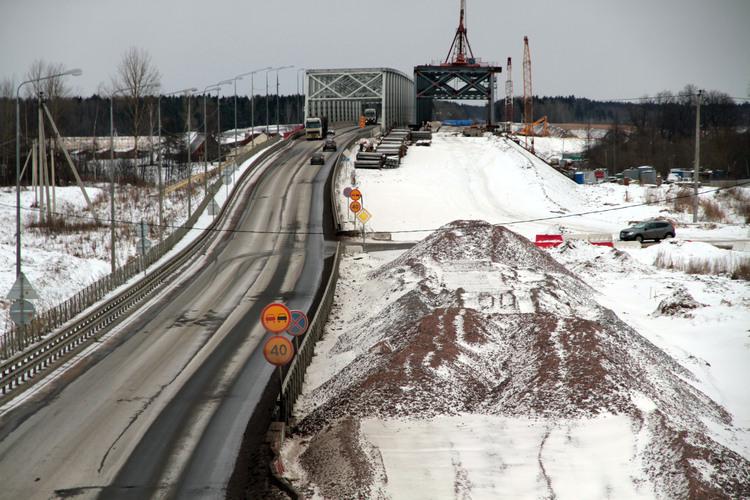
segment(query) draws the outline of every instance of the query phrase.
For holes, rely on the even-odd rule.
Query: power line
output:
[[[695,197],[693,192],[686,194],[667,197],[663,200],[648,201],[640,203],[574,213],[529,219],[516,220],[496,223],[495,225],[513,225],[562,219],[610,212],[645,206],[667,203],[680,199]],[[203,228],[193,226],[187,229],[194,230],[226,233],[249,234],[283,234],[316,235],[325,234],[321,231],[284,231],[280,230],[272,231],[235,229]],[[750,185],[750,181],[731,186],[721,187],[697,192],[698,196],[745,186]],[[71,218],[93,222],[98,220],[91,216],[53,212],[55,216]],[[429,232],[435,231],[440,228],[420,228],[405,230],[381,230],[382,232],[397,233],[406,233]],[[127,225],[138,226],[142,222],[123,219],[117,219],[113,222],[119,225]],[[164,224],[161,228],[177,229],[183,226]],[[21,207],[21,210],[37,213],[35,209]],[[0,206],[11,207],[15,209],[15,205],[0,203]],[[159,224],[148,224],[152,227],[159,227]]]

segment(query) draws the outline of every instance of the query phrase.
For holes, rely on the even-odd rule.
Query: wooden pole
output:
[[[65,146],[61,142],[61,149],[67,162],[69,165],[73,173],[77,183],[83,194],[90,212],[94,218],[94,219],[98,221],[93,205],[87,193],[80,177]],[[57,138],[61,141],[63,141],[50,112],[44,103],[42,103],[43,108],[47,116]]]

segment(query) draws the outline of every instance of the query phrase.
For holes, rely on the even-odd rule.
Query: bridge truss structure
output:
[[[501,68],[496,66],[464,65],[424,65],[414,67],[416,106],[416,123],[420,124],[433,118],[433,100],[484,100],[489,102],[487,124],[494,124],[495,78],[495,73],[500,73]]]
[[[305,84],[305,116],[328,117],[329,122],[357,122],[365,108],[376,108],[378,115],[378,121],[384,129],[407,125],[413,121],[413,109],[414,81],[398,70],[387,68],[350,68],[348,69],[310,69],[306,71]]]

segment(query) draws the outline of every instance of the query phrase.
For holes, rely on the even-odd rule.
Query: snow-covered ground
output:
[[[471,319],[475,331],[469,334],[469,308],[478,312],[480,320],[491,322],[514,307],[530,313],[534,308],[513,298],[512,287],[523,288],[544,279],[528,270],[509,279],[481,262],[489,254],[461,248],[463,230],[454,230],[455,251],[472,255],[441,269],[442,254],[431,258],[396,250],[363,253],[353,245],[342,261],[335,306],[306,377],[305,388],[295,410],[300,432],[287,441],[282,451],[287,478],[315,499],[364,491],[335,485],[364,483],[369,498],[419,499],[450,498],[669,498],[686,494],[686,483],[671,483],[661,466],[681,460],[710,486],[717,463],[699,460],[700,452],[658,448],[659,429],[604,406],[585,418],[505,415],[506,406],[494,411],[466,411],[461,403],[467,391],[450,385],[473,373],[486,374],[467,386],[481,394],[505,368],[476,362],[491,349],[507,349],[490,341],[492,328]],[[727,205],[724,223],[689,225],[690,216],[661,201],[675,189],[610,185],[578,186],[512,146],[495,137],[469,138],[436,134],[431,148],[411,148],[401,167],[395,170],[356,170],[356,182],[373,217],[367,230],[392,233],[394,240],[419,240],[452,219],[481,219],[500,224],[533,240],[535,234],[563,231],[616,233],[631,221],[660,216],[677,222],[678,238],[647,248],[612,249],[574,241],[546,252],[592,289],[595,303],[610,310],[654,351],[667,354],[663,375],[655,364],[640,377],[658,388],[650,397],[631,389],[630,396],[637,414],[651,423],[655,414],[695,421],[690,427],[737,456],[742,470],[750,459],[750,333],[750,286],[746,280],[730,279],[731,270],[750,263],[750,253],[717,248],[691,239],[748,238],[748,225]],[[667,390],[669,373],[698,391],[689,397],[683,388],[674,403],[683,404],[696,395],[725,417],[717,418],[690,406],[684,412],[664,410],[657,396]],[[654,200],[650,205],[547,221],[528,220],[618,207]],[[573,368],[572,351],[564,349],[559,333],[548,341],[565,367]],[[446,329],[453,326],[463,338],[457,356]],[[550,288],[551,300],[571,306],[564,290]],[[525,387],[532,400],[544,392],[536,378]],[[405,332],[412,346],[398,345],[401,324],[417,323]],[[442,305],[453,293],[462,310],[452,313]],[[340,192],[352,176],[345,168],[336,186]],[[615,370],[621,358],[605,356],[606,370]],[[747,489],[750,476],[744,471],[735,477]],[[391,363],[373,368],[370,364],[390,355]],[[716,495],[710,491],[690,489],[689,495]],[[356,420],[370,401],[373,413]],[[447,412],[442,397],[457,399]],[[687,274],[691,267],[703,268],[708,274]],[[438,275],[439,284],[415,274]],[[339,208],[345,213],[347,200],[342,197]],[[538,356],[527,362],[547,364]],[[702,197],[719,201],[715,192]],[[602,395],[592,388],[591,399]],[[429,372],[436,379],[421,380]],[[335,413],[343,405],[344,417]],[[325,459],[336,466],[325,468]]]
[[[23,186],[21,191],[22,243],[22,270],[40,297],[32,302],[38,312],[51,308],[110,272],[111,235],[109,226],[110,212],[109,184],[98,184],[86,188],[102,226],[90,230],[55,233],[49,233],[29,226],[39,218],[33,189]],[[137,254],[138,229],[141,219],[149,225],[149,238],[153,241],[158,240],[158,190],[154,187],[137,187],[130,185],[116,185],[116,258],[119,265]],[[15,188],[3,187],[0,191],[0,322],[0,337],[11,325],[9,314],[11,303],[6,296],[16,279],[16,242],[15,238],[16,202]],[[66,186],[55,189],[56,211],[69,224],[91,223],[92,219],[81,191],[77,186]],[[164,237],[188,220],[187,199],[182,190],[164,195]],[[200,234],[200,229],[210,225],[212,217],[205,212],[195,224],[196,230],[189,232],[178,246],[182,247]],[[202,184],[198,183],[194,187],[192,202],[193,209],[199,205],[205,196]],[[256,158],[257,154],[240,166],[228,188],[232,189],[236,180]],[[227,198],[227,187],[222,187],[215,197],[218,206],[223,206]],[[194,163],[193,174],[203,173],[205,166],[201,163]],[[209,164],[208,169],[216,168],[216,164]]]
[[[749,226],[736,224],[742,219],[730,212],[726,223],[691,224],[692,214],[674,211],[664,204],[641,205],[652,200],[664,200],[678,195],[679,187],[666,184],[660,187],[626,186],[610,183],[595,185],[578,185],[508,140],[492,136],[473,138],[436,133],[431,147],[411,147],[400,168],[393,170],[356,170],[356,181],[363,194],[364,206],[373,215],[367,230],[392,233],[393,240],[417,241],[442,225],[456,219],[485,220],[494,224],[501,224],[533,240],[536,234],[554,232],[608,233],[616,235],[631,222],[656,217],[667,217],[677,223],[677,236],[686,239],[713,239],[750,238]],[[337,185],[337,192],[341,193],[351,177],[353,166],[348,163]],[[340,213],[347,213],[348,200],[342,196],[338,199]],[[715,199],[716,193],[701,195],[706,199]],[[583,216],[577,214],[607,210]]]

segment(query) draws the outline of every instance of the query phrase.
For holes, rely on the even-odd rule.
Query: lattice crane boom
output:
[[[506,68],[507,74],[507,78],[505,84],[505,89],[506,93],[505,100],[505,121],[509,123],[513,123],[513,93],[512,70],[512,66],[511,57],[507,57],[507,62]]]
[[[533,119],[533,101],[531,67],[531,60],[528,39],[527,35],[524,38],[524,52],[523,69],[524,91],[524,121],[528,130],[531,130],[531,134],[533,134],[533,130],[531,126]]]
[[[467,33],[465,13],[466,13],[466,5],[465,0],[461,0],[460,5],[460,18],[458,27],[444,64],[461,65],[474,64],[475,59],[468,38]]]

